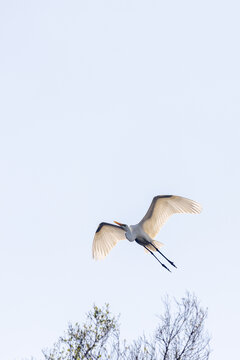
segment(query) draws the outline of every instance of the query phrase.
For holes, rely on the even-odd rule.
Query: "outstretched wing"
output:
[[[125,231],[118,226],[108,223],[103,222],[101,223],[100,223],[95,234],[92,247],[92,255],[94,259],[103,259],[117,243],[119,240],[123,240],[126,239],[125,235]]]
[[[150,206],[146,214],[139,224],[142,226],[144,231],[153,239],[157,234],[170,216],[176,213],[185,213],[196,214],[201,212],[201,205],[194,201],[183,197],[172,195],[163,195],[154,197]]]

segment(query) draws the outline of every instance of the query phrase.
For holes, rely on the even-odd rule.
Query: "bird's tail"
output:
[[[154,247],[155,246],[157,249],[160,249],[164,244],[158,241],[154,240],[151,242],[155,245],[154,246],[150,245],[152,244],[145,245],[148,249],[152,251],[156,251],[156,249]],[[149,251],[145,249],[145,252],[147,252]]]

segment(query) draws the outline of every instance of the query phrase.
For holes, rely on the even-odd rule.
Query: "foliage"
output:
[[[78,323],[74,325],[70,324],[65,335],[59,339],[59,340],[50,351],[44,351],[45,360],[79,360],[83,359],[96,360],[98,359],[127,360],[208,360],[209,356],[209,337],[207,333],[204,329],[204,325],[207,315],[207,311],[201,308],[195,296],[188,293],[179,303],[176,299],[173,305],[167,297],[164,301],[165,311],[159,318],[159,324],[153,336],[150,340],[143,336],[138,339],[129,345],[124,342],[121,345],[119,326],[118,320],[109,312],[109,306],[105,305],[102,309],[95,306],[87,315],[87,321],[81,327]]]
[[[46,360],[76,360],[87,359],[91,360],[108,358],[108,354],[112,346],[118,338],[118,324],[116,319],[109,314],[109,306],[107,305],[101,309],[94,305],[92,310],[87,314],[87,321],[81,327],[77,322],[75,325],[69,324],[66,334],[60,338],[58,342],[54,346],[52,350],[43,352]]]

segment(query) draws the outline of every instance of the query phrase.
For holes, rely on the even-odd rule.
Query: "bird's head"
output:
[[[116,221],[113,222],[120,226],[123,230],[128,231],[129,228],[127,224],[123,224]]]

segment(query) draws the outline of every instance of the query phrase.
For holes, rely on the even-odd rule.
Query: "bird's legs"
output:
[[[143,247],[153,255],[162,266],[170,272],[171,272],[166,265],[161,262],[154,254],[153,252],[144,245],[142,245]]]
[[[153,243],[149,242],[149,245],[153,246],[157,252],[161,254],[170,264],[176,268],[177,268],[176,265],[165,256]]]

